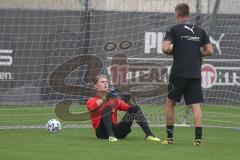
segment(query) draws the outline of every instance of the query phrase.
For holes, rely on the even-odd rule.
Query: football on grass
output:
[[[47,128],[49,132],[57,132],[61,131],[61,123],[56,119],[52,119],[48,121],[46,125]]]

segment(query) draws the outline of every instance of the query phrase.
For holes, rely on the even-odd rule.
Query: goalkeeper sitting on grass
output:
[[[94,127],[97,138],[104,139],[108,139],[112,142],[118,141],[117,137],[118,138],[122,139],[126,137],[131,131],[131,127],[135,119],[137,124],[141,127],[146,135],[145,139],[151,141],[160,141],[160,139],[155,137],[154,136],[149,127],[145,117],[138,105],[134,103],[129,94],[121,94],[121,98],[116,90],[112,90],[108,92],[108,78],[104,75],[100,75],[95,78],[94,86],[96,90],[96,96],[90,98],[87,102],[87,107],[89,111],[93,127]],[[117,124],[117,110],[125,111],[126,112],[121,121]]]

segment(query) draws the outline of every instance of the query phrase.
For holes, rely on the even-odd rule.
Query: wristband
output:
[[[107,100],[107,96],[105,95],[100,99],[104,102]]]

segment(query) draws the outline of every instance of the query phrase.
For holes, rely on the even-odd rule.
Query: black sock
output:
[[[147,122],[147,120],[144,115],[140,108],[138,107],[140,106],[135,105],[131,107],[128,112],[131,114],[129,115],[133,115],[135,120],[136,120],[136,122],[143,130],[147,137],[148,136],[154,136],[151,131]]]
[[[112,106],[110,106],[106,108],[103,110],[102,116],[102,120],[108,135],[109,136],[115,137],[115,135],[113,131],[112,126],[113,125],[112,122]]]
[[[195,139],[202,139],[202,127],[195,127]]]
[[[173,136],[174,126],[170,126],[168,125],[166,126],[167,138],[173,138]]]

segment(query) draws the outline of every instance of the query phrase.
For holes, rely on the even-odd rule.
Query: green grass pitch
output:
[[[13,130],[0,130],[0,140],[1,144],[0,155],[0,160],[55,160],[64,160],[68,159],[93,160],[99,159],[100,160],[131,160],[136,159],[157,160],[162,159],[167,160],[171,160],[175,159],[180,160],[224,160],[228,159],[235,160],[239,159],[240,131],[229,129],[220,129],[204,128],[204,138],[205,142],[203,147],[197,147],[192,145],[193,139],[193,128],[175,128],[175,144],[171,145],[166,145],[156,142],[149,142],[144,140],[144,135],[140,128],[133,128],[131,134],[126,138],[115,143],[109,142],[106,140],[100,140],[96,139],[92,129],[88,129],[64,129],[59,133],[49,133],[43,129]],[[164,137],[164,128],[152,128],[157,137]]]
[[[176,127],[174,133],[175,143],[172,145],[166,145],[156,142],[149,142],[144,140],[144,135],[141,129],[134,127],[128,137],[115,143],[108,142],[107,140],[98,140],[95,136],[92,128],[63,128],[60,133],[48,133],[46,129],[0,129],[0,160],[67,160],[65,159],[73,160],[77,159],[82,160],[131,160],[137,159],[156,160],[162,159],[167,160],[238,160],[240,156],[239,150],[240,140],[240,106],[227,107],[221,106],[216,107],[208,106],[203,106],[203,123],[206,125],[228,127],[226,128],[218,128],[204,127],[204,147],[199,147],[193,146],[194,132],[194,127]],[[45,125],[48,119],[54,118],[54,107],[40,107],[33,108],[29,107],[9,106],[0,107],[0,126],[25,125]],[[150,124],[160,124],[164,125],[164,120],[160,118],[164,112],[163,107],[143,106],[142,109],[148,117]],[[162,139],[166,136],[164,127],[152,128],[155,135]],[[70,124],[89,124],[89,121],[83,122],[67,122],[61,121],[64,126]],[[84,109],[80,107],[73,107],[72,111],[76,113],[82,112]],[[184,113],[184,107],[178,107],[177,112],[179,116]],[[157,113],[155,117],[151,116]]]

